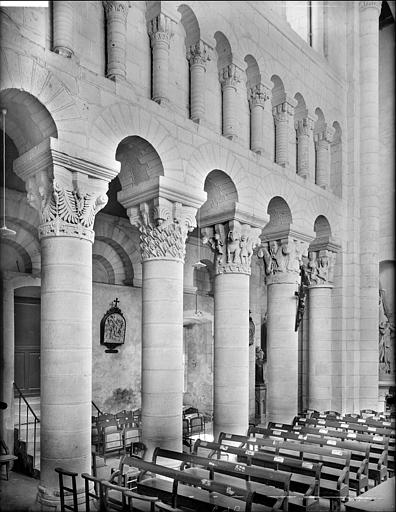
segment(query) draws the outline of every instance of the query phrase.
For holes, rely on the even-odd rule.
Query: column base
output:
[[[48,489],[43,486],[39,485],[36,500],[36,505],[28,512],[57,512],[61,510],[61,506],[60,499],[59,489]],[[79,507],[85,504],[85,489],[77,489],[77,503]],[[65,493],[65,505],[73,506],[73,498],[71,493]]]
[[[54,52],[66,58],[71,58],[73,54],[73,51],[70,49],[66,47],[56,47],[55,49],[54,47]]]

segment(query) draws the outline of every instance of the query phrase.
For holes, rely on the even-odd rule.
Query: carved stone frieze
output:
[[[229,64],[222,69],[219,73],[219,79],[223,87],[230,86],[236,89],[241,81],[241,76],[242,70],[234,64]]]
[[[200,39],[198,42],[188,48],[187,53],[187,58],[191,65],[200,65],[205,67],[207,61],[211,61],[211,48],[205,43]]]
[[[248,96],[250,107],[251,109],[256,106],[264,107],[266,101],[270,98],[271,94],[269,89],[265,85],[260,83],[252,87],[248,90]]]
[[[246,224],[242,224],[237,221],[231,221],[224,224],[217,224],[213,227],[203,229],[204,236],[203,243],[208,244],[215,254],[215,270],[216,274],[229,273],[242,273],[250,275],[251,271],[251,260],[254,248],[260,243],[259,237],[261,230],[258,228],[253,228]]]
[[[306,271],[310,281],[310,286],[332,285],[334,272],[334,267],[336,256],[335,252],[327,250],[320,250],[318,251],[310,251],[305,266]]]
[[[82,193],[76,185],[71,189],[67,189],[55,180],[49,178],[45,171],[30,177],[26,183],[27,191],[27,198],[29,205],[38,210],[41,222],[40,221],[39,234],[40,238],[47,236],[67,236],[83,238],[93,241],[94,237],[93,227],[96,214],[106,205],[108,197],[105,194],[88,192]]]
[[[184,263],[185,251],[185,244],[188,232],[192,231],[196,225],[196,221],[195,217],[196,209],[191,207],[184,206],[180,203],[174,203],[164,199],[160,199],[157,204],[145,202],[138,207],[129,208],[128,213],[130,218],[131,224],[138,227],[140,234],[140,245],[142,261],[157,259],[169,259],[178,260]]]
[[[266,280],[268,284],[286,282],[294,279],[298,282],[300,274],[300,267],[303,257],[307,255],[308,245],[309,243],[290,236],[283,239],[267,241],[261,244],[258,253],[258,258],[263,258],[266,276]]]

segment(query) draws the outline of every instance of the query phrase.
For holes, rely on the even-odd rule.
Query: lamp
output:
[[[6,223],[6,164],[6,144],[5,133],[6,135],[5,126],[5,118],[7,113],[7,109],[2,108],[3,132],[3,224],[0,230],[0,236],[4,237],[17,235],[14,230],[7,228]]]

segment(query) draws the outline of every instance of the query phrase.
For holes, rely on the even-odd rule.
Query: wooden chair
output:
[[[11,462],[15,461],[18,457],[12,454],[10,454],[9,450],[4,440],[1,440],[0,443],[1,448],[0,461],[0,466],[6,465],[5,466],[6,470],[6,479],[8,482],[9,476],[9,466]]]
[[[56,467],[55,470],[59,476],[59,487],[61,506],[61,512],[65,512],[67,510],[74,512],[78,512],[77,493],[76,477],[78,476],[78,473],[69,471],[59,467]],[[71,494],[72,498],[72,505],[66,504],[65,501],[65,496]],[[71,487],[67,486],[64,480],[65,476],[66,477],[71,479]]]
[[[90,512],[91,508],[90,507],[92,501],[93,503],[93,510],[103,512],[105,508],[103,497],[103,492],[102,479],[95,477],[97,476],[90,475],[86,473],[82,473],[81,476],[84,480],[85,488],[85,508],[86,512]],[[90,489],[90,483],[93,483],[93,493]]]

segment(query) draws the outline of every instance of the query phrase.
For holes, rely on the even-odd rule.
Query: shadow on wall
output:
[[[125,409],[128,410],[135,409],[139,407],[139,403],[137,394],[130,388],[116,388],[110,397],[106,399],[103,405],[104,412],[108,412],[115,413]]]

